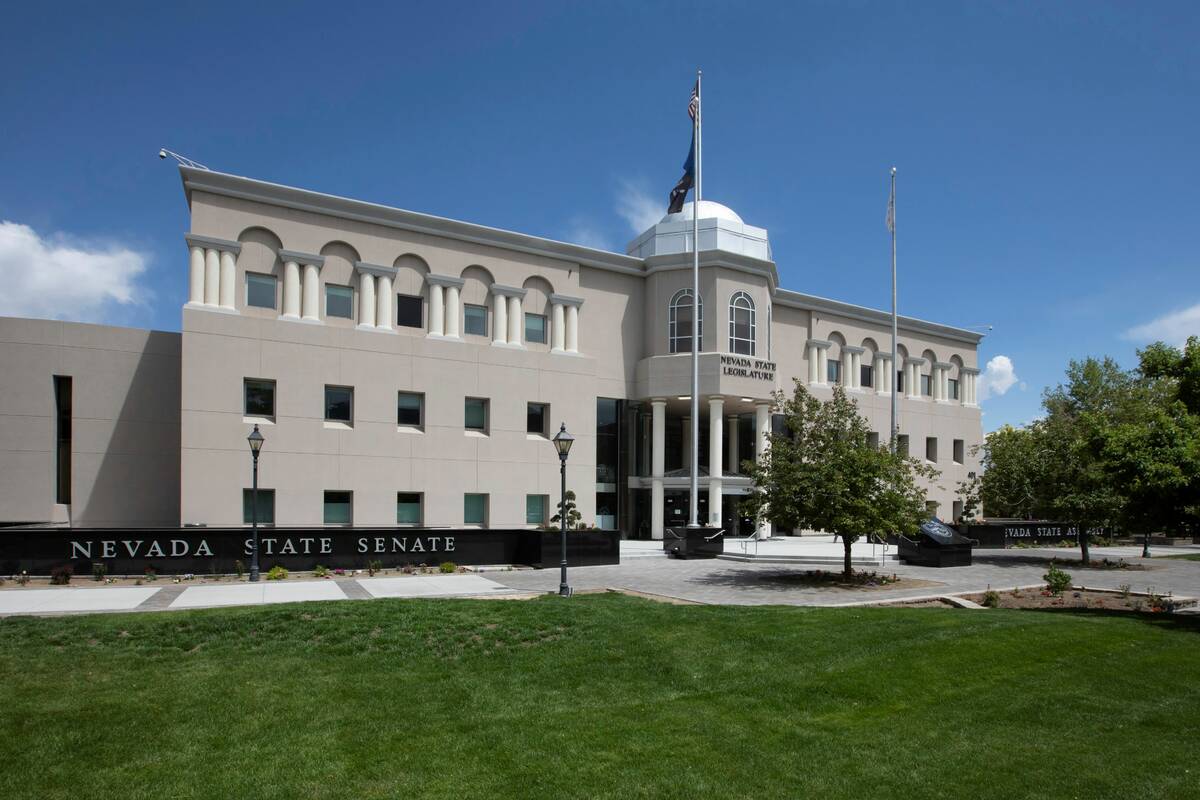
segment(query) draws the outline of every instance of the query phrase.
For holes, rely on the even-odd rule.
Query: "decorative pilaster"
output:
[[[223,310],[227,312],[236,312],[236,257],[240,254],[241,244],[237,242],[192,234],[184,234],[189,252],[189,306]]]
[[[289,319],[299,319],[301,302],[300,273],[300,266],[297,261],[291,259],[284,261],[283,297],[282,306],[282,317]]]
[[[220,270],[220,251],[212,248],[207,248],[205,252],[205,279],[204,302],[205,306],[219,306]]]
[[[236,311],[235,304],[236,271],[235,260],[235,254],[228,250],[221,250],[219,254],[219,270],[220,274],[219,301],[220,307],[231,312]]]
[[[284,262],[283,312],[281,316],[286,319],[295,319],[297,314],[303,322],[319,323],[321,318],[320,301],[320,281],[319,272],[325,261],[323,256],[284,249],[279,251],[279,258]]]
[[[861,391],[861,375],[862,355],[865,351],[864,347],[854,346],[844,346],[842,350],[843,356],[843,385],[848,389],[854,391]]]
[[[494,299],[493,344],[522,347],[523,316],[521,302],[527,293],[526,289],[498,284],[493,284],[490,289]]]
[[[393,332],[392,319],[393,278],[398,270],[394,267],[379,265],[358,261],[355,265],[355,270],[360,274],[360,329],[386,333]]]
[[[189,305],[202,305],[204,301],[205,263],[205,249],[194,245],[189,247]]]
[[[440,338],[444,335],[444,290],[442,285],[430,284],[430,310],[428,322],[428,336]]]
[[[980,370],[973,368],[962,367],[959,372],[962,383],[960,390],[963,406],[974,407],[978,406],[977,391],[977,383]]]
[[[376,276],[376,300],[377,304],[376,319],[377,330],[389,332],[393,330],[393,299],[394,295],[392,274]]]
[[[552,294],[549,299],[554,308],[561,307],[564,320],[562,327],[564,331],[562,343],[564,352],[574,354],[579,352],[578,345],[578,330],[579,310],[584,301],[582,298],[574,297],[558,294]],[[555,309],[554,313],[556,321],[560,312]],[[553,341],[558,342],[557,332]],[[561,327],[555,324],[556,331]]]
[[[446,286],[446,311],[445,338],[460,339],[460,322],[461,318],[460,299],[460,290],[462,283],[457,284],[450,284]]]
[[[430,288],[430,307],[428,336],[434,338],[458,338],[460,313],[459,306],[459,292],[464,283],[463,279],[447,276],[427,274],[425,279]]]
[[[891,354],[875,353],[874,360],[875,392],[880,395],[891,395],[895,377],[895,371],[892,365]]]
[[[507,314],[507,301],[504,295],[493,292],[493,345],[503,345],[507,344],[508,323]]]
[[[823,340],[809,339],[806,344],[808,359],[808,381],[811,386],[823,386],[827,384],[828,366],[828,350],[831,346],[831,342]]]
[[[374,328],[376,307],[375,298],[375,277],[366,271],[360,271],[359,308],[359,319],[358,328]]]
[[[949,387],[949,375],[954,366],[952,363],[938,362],[933,363],[933,376],[932,381],[934,385],[933,392],[935,401],[940,402],[950,402]]]
[[[565,348],[565,318],[564,307],[562,303],[552,303],[552,309],[551,326],[552,352],[563,352]]]
[[[508,296],[508,344],[523,348],[524,322],[524,315],[522,307],[523,296]]]
[[[909,357],[904,359],[905,371],[905,397],[912,399],[920,399],[921,395],[921,367],[926,363],[926,359],[922,358],[917,358]]]

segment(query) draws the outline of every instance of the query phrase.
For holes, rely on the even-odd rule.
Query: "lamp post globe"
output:
[[[258,458],[265,440],[256,423],[247,439],[252,455],[252,494],[251,499],[252,549],[249,581],[254,582],[260,581],[259,552],[258,521]]]
[[[561,597],[568,597],[572,595],[567,582],[567,540],[566,536],[567,524],[566,489],[565,467],[570,450],[575,438],[568,433],[564,423],[560,425],[560,430],[552,439],[560,460],[560,475],[561,481],[560,504],[560,527],[561,547],[560,580],[559,593]]]

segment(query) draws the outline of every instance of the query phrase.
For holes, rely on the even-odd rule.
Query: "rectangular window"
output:
[[[484,336],[488,336],[488,310],[486,306],[478,305],[464,304],[464,329],[465,333],[471,335]]]
[[[423,302],[420,296],[397,294],[396,299],[397,325],[401,327],[424,328],[423,315]]]
[[[880,434],[877,432],[869,432],[867,438],[867,446],[873,450],[878,450],[880,446]]]
[[[343,422],[351,425],[353,417],[353,387],[346,387],[325,385],[325,420],[333,422]]]
[[[953,520],[955,523],[959,522],[963,514],[963,501],[955,500],[952,506]]]
[[[419,393],[399,392],[397,404],[397,425],[419,428],[423,427],[423,407],[424,395]]]
[[[349,491],[328,491],[324,491],[324,501],[323,520],[325,524],[340,524],[347,525],[352,523],[353,517],[353,493]]]
[[[471,525],[487,525],[488,495],[481,494],[468,493],[464,495],[464,524]]]
[[[869,365],[860,365],[860,386],[864,388],[873,388],[873,366]]]
[[[949,393],[949,398],[953,400],[959,400],[959,381],[956,379],[948,379]]]
[[[259,488],[257,492],[258,497],[257,510],[257,523],[261,525],[272,525],[275,521],[275,490]],[[251,525],[254,521],[255,506],[253,501],[254,489],[243,489],[243,522]]]
[[[896,388],[899,393],[903,394],[905,391],[904,370],[898,370],[896,374]]]
[[[908,457],[910,452],[909,443],[909,436],[905,434],[898,434],[897,439],[897,452],[904,457]]]
[[[275,394],[276,382],[272,380],[245,378],[244,383],[244,416],[275,418]]]
[[[409,493],[399,492],[397,496],[396,519],[397,524],[406,525],[422,525],[422,503],[423,495],[419,493]]]
[[[330,284],[325,286],[326,310],[326,316],[353,319],[353,287]]]
[[[525,339],[527,342],[545,344],[547,340],[547,319],[545,315],[540,315],[527,313],[524,315],[525,327]]]
[[[251,273],[247,272],[246,277],[246,306],[272,309],[276,309],[277,285],[277,279],[271,275]]]
[[[939,505],[936,501],[926,501],[926,514],[929,519],[937,519]]]
[[[936,463],[938,459],[938,441],[936,437],[926,437],[926,460],[932,463]]]
[[[547,524],[547,512],[549,499],[547,495],[527,495],[526,500],[526,524],[539,526]]]
[[[549,405],[540,403],[527,403],[527,433],[532,434],[538,434],[546,436],[549,413]]]
[[[72,435],[73,378],[69,376],[54,376],[53,381],[56,411],[56,503],[68,505],[71,501]]]
[[[921,396],[931,396],[931,375],[922,374],[920,377],[920,392]]]
[[[488,399],[474,398],[467,397],[465,401],[465,416],[464,427],[469,430],[487,433],[488,427]]]
[[[827,362],[827,382],[832,385],[840,383],[841,371],[841,364],[840,360],[829,359]]]
[[[953,439],[953,461],[958,464],[964,464],[964,440],[960,439]]]

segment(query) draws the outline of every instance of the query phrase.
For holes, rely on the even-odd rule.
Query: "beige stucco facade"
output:
[[[769,396],[798,378],[828,397],[833,368],[884,442],[890,425],[890,318],[886,313],[781,289],[766,234],[717,204],[700,204],[701,289],[700,442],[689,441],[690,352],[680,352],[685,308],[672,341],[672,305],[691,284],[691,221],[674,214],[630,244],[629,254],[612,253],[209,171],[181,169],[192,218],[179,268],[189,296],[174,345],[176,378],[172,414],[146,411],[145,424],[174,423],[174,442],[157,455],[176,464],[155,477],[161,485],[176,478],[173,506],[135,511],[127,524],[168,512],[179,524],[238,525],[244,521],[243,491],[251,485],[247,433],[257,423],[265,437],[258,485],[274,493],[275,524],[324,524],[328,492],[350,492],[354,526],[396,526],[399,494],[420,496],[420,525],[514,527],[537,523],[529,496],[558,499],[559,463],[549,437],[563,422],[576,438],[567,473],[584,521],[618,526],[628,535],[655,535],[678,518],[686,453],[700,447],[706,523],[740,527],[730,510],[749,484],[739,470],[739,456],[754,457],[770,429]],[[943,517],[952,515],[954,485],[976,467],[970,449],[981,440],[980,413],[973,396],[979,334],[901,317],[899,367],[919,393],[901,398],[900,428],[914,454],[924,454],[928,437],[943,477],[929,492]],[[4,420],[36,410],[52,416],[44,384],[72,357],[77,325],[6,320],[0,332],[35,341],[5,355],[22,374],[36,376],[39,396],[3,404]],[[61,520],[67,512],[44,502],[54,483],[40,484],[54,440],[42,420],[38,429],[5,436],[4,464],[26,464],[27,501],[0,497],[3,520]],[[325,386],[353,389],[351,419],[331,419],[326,411]],[[247,381],[273,382],[271,413],[251,413],[245,395]],[[480,431],[465,425],[467,398],[486,400],[486,423]],[[398,417],[400,393],[423,397],[417,425]],[[113,373],[115,395],[136,392],[136,373]],[[105,330],[111,339],[131,343],[170,334]],[[467,495],[486,495],[483,520],[467,519]],[[541,430],[529,430],[530,403],[549,406]],[[348,318],[335,315],[326,292],[350,297]],[[737,344],[730,321],[736,296],[742,324]],[[112,514],[74,511],[71,520],[80,524]],[[481,332],[472,332],[467,314],[487,315]],[[75,391],[90,377],[82,366]]]

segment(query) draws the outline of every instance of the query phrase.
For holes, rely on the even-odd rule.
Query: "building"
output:
[[[971,448],[982,440],[976,400],[978,333],[902,316],[898,364],[890,363],[890,314],[780,287],[766,230],[746,224],[730,208],[708,201],[699,203],[702,435],[690,441],[691,207],[664,218],[619,254],[186,166],[180,170],[192,221],[180,270],[189,287],[180,334],[30,320],[0,319],[0,419],[5,480],[0,491],[0,521],[76,525],[240,525],[250,519],[250,459],[245,437],[256,423],[266,437],[260,469],[260,518],[280,525],[511,527],[544,524],[555,513],[560,465],[549,439],[562,423],[578,438],[566,468],[583,520],[636,536],[661,537],[663,527],[687,521],[690,448],[700,448],[700,519],[745,534],[752,524],[736,515],[736,500],[750,488],[738,465],[759,453],[773,424],[769,395],[799,377],[823,397],[839,382],[854,397],[880,438],[887,440],[893,380],[901,382],[901,445],[935,463],[943,476],[928,496],[941,516],[955,515],[954,485],[976,467]]]

